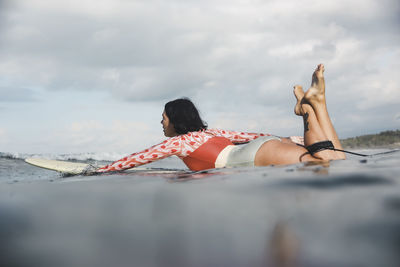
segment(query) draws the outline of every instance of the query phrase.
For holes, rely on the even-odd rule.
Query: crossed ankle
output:
[[[335,150],[333,143],[329,140],[325,140],[327,141],[323,141],[317,142],[309,146],[305,147],[310,154],[313,155],[318,152],[325,150]]]

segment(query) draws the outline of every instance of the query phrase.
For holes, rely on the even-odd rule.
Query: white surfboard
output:
[[[43,168],[56,171],[67,174],[75,175],[80,174],[87,170],[90,166],[89,164],[74,162],[62,161],[37,158],[28,158],[24,161],[32,165]]]
[[[55,160],[46,159],[38,158],[28,158],[24,161],[37,167],[43,168],[56,171],[65,174],[72,175],[76,175],[83,174],[89,171],[92,171],[98,167],[89,164],[83,163]],[[162,174],[183,172],[179,170],[150,169],[152,168],[136,168],[138,167],[128,170],[134,172],[146,172],[155,174],[156,173]]]

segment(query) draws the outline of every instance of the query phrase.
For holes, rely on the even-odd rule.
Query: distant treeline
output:
[[[359,148],[382,147],[400,147],[400,130],[393,131],[385,131],[378,134],[364,135],[340,140],[344,148]]]

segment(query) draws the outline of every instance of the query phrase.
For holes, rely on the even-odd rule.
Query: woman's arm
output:
[[[208,131],[218,136],[222,136],[230,140],[231,142],[236,144],[245,143],[255,139],[261,136],[269,136],[272,134],[258,133],[253,133],[234,131],[215,129],[210,129]]]
[[[182,146],[179,138],[174,137],[167,140],[159,144],[153,146],[140,152],[134,153],[130,155],[98,169],[95,171],[100,173],[102,172],[119,171],[128,169],[153,162],[173,155],[179,155],[181,152]]]
[[[244,143],[248,142],[262,136],[271,136],[271,134],[265,133],[252,133],[244,132],[232,131],[216,129],[211,129],[207,131],[209,131],[217,135],[222,136],[227,138],[232,142],[237,144]],[[282,142],[287,143],[289,143],[304,144],[304,140],[303,137],[299,136],[291,136],[289,137],[280,137]]]

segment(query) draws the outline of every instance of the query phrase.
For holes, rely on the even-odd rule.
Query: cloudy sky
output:
[[[164,139],[160,123],[164,102],[187,95],[195,102],[209,126],[238,130],[265,132],[286,136],[302,134],[302,120],[293,114],[294,99],[291,88],[295,84],[309,86],[312,72],[317,64],[323,62],[326,67],[327,98],[329,111],[340,137],[347,137],[400,128],[400,2],[396,0],[201,0],[0,0],[0,152],[42,153],[117,152],[130,153]]]

